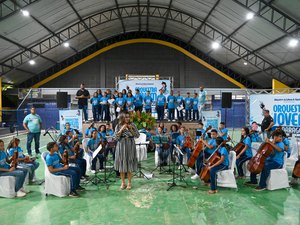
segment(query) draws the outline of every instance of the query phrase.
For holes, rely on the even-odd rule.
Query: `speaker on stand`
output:
[[[57,108],[62,109],[68,108],[68,92],[58,92],[56,93],[57,97],[56,99],[57,107]]]
[[[231,108],[232,106],[232,93],[230,92],[222,92],[221,104],[222,108],[225,108],[225,125],[227,125],[226,120],[227,122],[227,108]]]

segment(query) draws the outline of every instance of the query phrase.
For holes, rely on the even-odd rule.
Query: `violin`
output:
[[[74,152],[75,159],[78,159],[79,158],[80,144],[78,141],[75,145],[73,150]]]
[[[191,156],[187,165],[191,168],[195,165],[195,161],[196,161],[200,153],[203,149],[203,144],[202,139],[205,133],[212,128],[212,126],[208,126],[204,133],[201,136],[201,138],[197,143],[195,147]]]
[[[69,165],[69,159],[68,152],[65,148],[63,155],[62,156],[63,160],[63,164],[66,166],[67,165]]]

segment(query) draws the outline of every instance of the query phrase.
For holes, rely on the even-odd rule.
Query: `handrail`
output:
[[[26,95],[23,99],[22,101],[17,108],[18,111],[19,109],[23,103],[27,98],[31,92],[32,90],[32,88],[30,88],[30,89]]]

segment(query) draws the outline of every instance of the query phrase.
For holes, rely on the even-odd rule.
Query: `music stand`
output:
[[[173,160],[173,167],[171,183],[169,181],[168,184],[169,186],[167,190],[168,191],[174,187],[181,187],[186,188],[186,186],[178,185],[176,184],[175,180],[179,178],[179,181],[182,181],[186,183],[187,186],[187,183],[184,178],[184,177],[181,172],[181,170],[179,170],[179,175],[175,173],[176,164],[176,160]],[[173,152],[174,158],[177,157],[179,161],[179,155],[183,155],[182,151],[174,144],[174,148]]]
[[[104,182],[106,183],[110,182],[115,182],[115,180],[111,180],[109,179],[112,175],[114,172],[114,170],[112,169],[107,176],[107,172],[108,168],[107,164],[108,160],[107,159],[109,154],[108,149],[110,149],[114,150],[116,146],[116,141],[115,141],[113,136],[106,136],[107,143],[105,148],[104,157]],[[112,167],[110,168],[115,168],[114,167],[113,163],[109,162],[109,165]]]
[[[200,131],[196,131],[196,135],[197,137],[201,137],[202,136],[202,132]]]
[[[168,139],[169,138],[165,137],[166,138],[158,136],[153,136],[152,139],[153,139],[153,143],[156,145],[159,145],[168,143]],[[161,160],[161,158],[159,155],[159,161],[158,165],[151,171],[152,174],[155,170],[159,169],[159,173],[161,174],[163,172],[167,172],[167,173],[171,171],[167,171],[163,168]],[[163,156],[163,151],[162,153],[162,158]],[[164,143],[162,142],[163,140],[164,142]]]
[[[143,177],[147,179],[148,180],[150,179],[149,176],[146,175],[142,170],[142,169],[146,169],[142,167],[141,160],[141,148],[140,149],[140,151],[138,159],[138,169],[134,175],[135,176],[139,178],[142,178]],[[149,141],[144,142],[146,143],[136,143],[136,146],[140,146],[140,148],[141,146],[146,145],[146,147],[149,143]]]

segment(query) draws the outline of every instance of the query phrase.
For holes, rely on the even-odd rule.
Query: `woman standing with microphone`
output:
[[[126,188],[125,177],[126,172],[128,180],[127,190],[131,190],[131,186],[132,172],[136,170],[138,165],[137,158],[136,147],[134,138],[138,138],[139,134],[138,130],[134,123],[130,122],[130,117],[128,113],[122,113],[119,118],[119,122],[115,129],[115,133],[117,141],[115,156],[115,161],[114,165],[116,170],[120,172],[120,175],[122,183],[120,189],[122,190]]]

